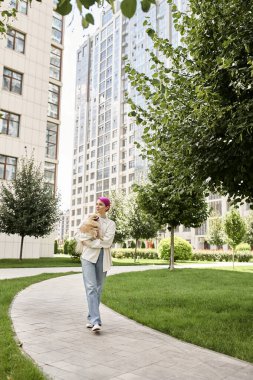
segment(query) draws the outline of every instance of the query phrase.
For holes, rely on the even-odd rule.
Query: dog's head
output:
[[[89,220],[98,221],[99,220],[99,216],[97,214],[93,213],[94,214],[90,214],[88,217]]]

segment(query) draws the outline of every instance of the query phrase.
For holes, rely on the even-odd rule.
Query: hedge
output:
[[[136,249],[128,248],[115,248],[111,250],[112,256],[114,258],[120,258],[118,259],[125,258],[134,258],[135,250]],[[158,259],[158,255],[155,249],[145,249],[139,248],[141,249],[137,249],[136,256],[142,259]]]
[[[224,261],[228,262],[232,261],[232,251],[226,251],[218,250],[216,251],[205,250],[201,251],[194,251],[192,255],[191,259],[195,261]],[[242,252],[236,252],[234,256],[235,261],[242,262],[249,262],[253,257],[253,255],[250,251],[246,252],[244,251],[240,251]]]

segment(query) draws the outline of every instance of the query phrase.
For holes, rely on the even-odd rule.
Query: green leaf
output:
[[[77,7],[80,13],[81,15],[82,13],[82,4],[80,0],[76,0]]]
[[[72,6],[70,2],[70,0],[63,0],[59,3],[58,4],[56,10],[56,12],[62,15],[63,16],[68,15],[72,10]]]
[[[85,17],[82,17],[82,24],[83,28],[87,28],[89,25],[89,24]]]
[[[124,16],[125,16],[129,18],[133,17],[136,11],[137,4],[137,0],[123,0],[121,3],[121,10]]]
[[[85,8],[88,9],[92,6],[98,1],[96,0],[80,0],[80,1]]]
[[[90,24],[94,25],[94,18],[92,14],[91,13],[87,13],[85,17],[86,21]]]
[[[141,7],[143,11],[144,12],[148,12],[150,8],[151,4],[149,0],[142,0],[141,3]]]

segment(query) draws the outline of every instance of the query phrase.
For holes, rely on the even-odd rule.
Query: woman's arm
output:
[[[116,226],[114,222],[112,220],[106,231],[103,237],[103,240],[99,239],[96,239],[92,241],[84,241],[83,244],[88,247],[91,248],[110,248],[113,242],[116,229]]]

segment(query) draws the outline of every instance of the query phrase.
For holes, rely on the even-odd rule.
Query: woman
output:
[[[82,241],[84,248],[81,258],[84,284],[85,286],[88,305],[88,322],[86,325],[87,328],[91,328],[94,332],[101,330],[101,324],[102,326],[99,309],[100,298],[105,277],[107,272],[110,268],[111,264],[111,257],[110,248],[113,242],[116,228],[114,221],[107,218],[106,213],[110,207],[110,200],[105,197],[99,197],[96,204],[96,210],[99,217],[99,226],[102,239],[97,238],[94,240],[86,240]],[[83,222],[79,228],[82,233]]]

